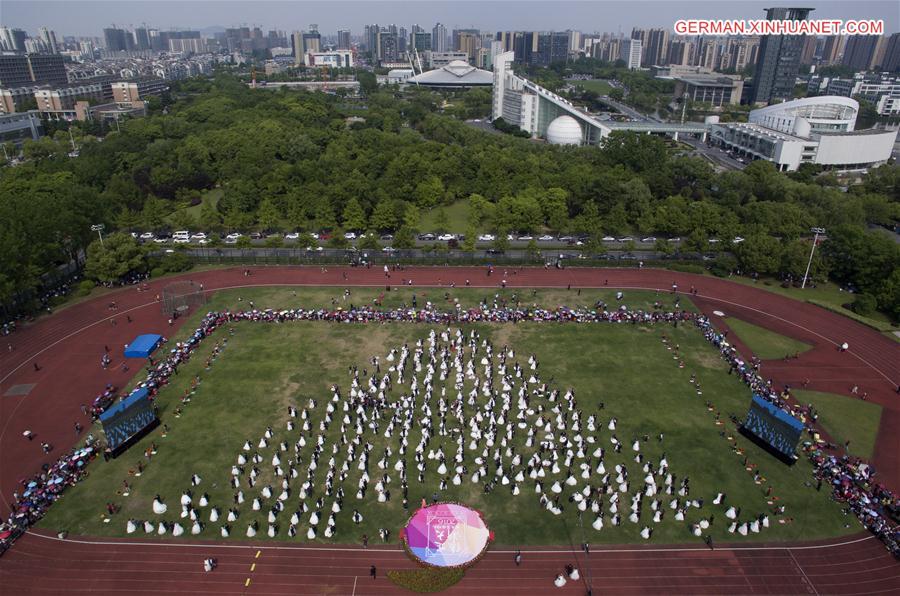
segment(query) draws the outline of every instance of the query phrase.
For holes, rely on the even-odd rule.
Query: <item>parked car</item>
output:
[[[207,234],[202,232],[198,232],[191,235],[191,239],[194,240],[202,240],[207,239]]]
[[[507,237],[507,241],[514,241],[517,239],[516,236],[512,234],[508,234]]]
[[[541,236],[538,239],[538,241],[546,242],[550,242],[556,240],[555,236],[550,235],[546,234]]]
[[[437,239],[441,241],[446,241],[455,240],[457,239],[456,235],[447,233],[440,235]]]
[[[156,237],[153,241],[158,244],[163,244],[171,242],[171,238],[160,237]]]
[[[604,236],[602,239],[603,242],[615,242],[617,238],[610,236],[606,235],[608,236]]]
[[[145,232],[141,234],[140,234],[139,238],[142,240],[151,240],[155,237],[154,233],[150,232]]]
[[[565,235],[560,237],[559,236],[559,240],[563,242],[569,242],[575,239],[574,238],[574,237],[570,235]]]
[[[186,244],[191,242],[190,238],[186,238],[181,236],[177,237],[174,237],[173,242],[175,243],[182,244]]]
[[[681,242],[681,238],[679,237],[668,238],[668,242],[673,242],[673,243],[677,242]]]
[[[382,251],[385,252],[389,253],[394,251],[397,249],[395,249],[391,246],[386,246],[382,248]]]
[[[131,238],[138,239],[139,237],[139,236],[136,232],[132,232],[129,234],[133,237]]]
[[[197,243],[201,245],[206,245],[210,243],[212,241],[211,240],[207,238],[203,238],[197,241]]]
[[[737,236],[733,239],[732,243],[734,244],[738,244],[745,241],[745,240],[743,237]]]
[[[295,240],[299,239],[300,233],[298,232],[292,232],[285,235],[285,240]]]
[[[519,236],[518,239],[520,241],[529,241],[533,240],[533,236],[529,235],[526,234],[526,235]]]
[[[354,232],[346,232],[343,237],[347,240],[354,240],[358,237],[357,236]]]
[[[493,241],[495,240],[495,236],[491,234],[483,234],[477,237],[479,241],[488,242]]]
[[[231,233],[226,236],[226,240],[229,240],[236,241],[243,236],[241,233],[234,232],[236,233]]]
[[[432,241],[436,238],[435,234],[429,233],[419,234],[418,239],[421,241]]]
[[[380,240],[385,241],[392,241],[394,237],[392,234],[385,234],[380,236]]]
[[[625,237],[618,238],[618,242],[630,242],[634,240],[633,237],[629,236],[623,236]]]
[[[654,243],[657,241],[657,237],[650,236],[642,239],[642,242],[647,243]]]
[[[259,240],[264,239],[266,238],[266,234],[261,232],[254,232],[250,234],[250,238],[253,240]]]
[[[721,241],[717,238],[709,238],[708,241],[711,244],[715,244],[720,242]]]

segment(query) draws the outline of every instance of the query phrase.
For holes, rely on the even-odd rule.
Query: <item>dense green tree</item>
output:
[[[276,231],[280,229],[281,215],[278,208],[272,199],[268,198],[261,202],[257,213],[257,217],[260,227],[265,230],[272,231]]]
[[[366,215],[364,210],[356,198],[352,197],[347,203],[342,214],[343,227],[348,230],[358,232],[366,229]]]
[[[120,280],[130,273],[135,272],[142,272],[146,270],[146,263],[144,251],[134,238],[127,234],[121,233],[114,233],[106,236],[101,243],[100,238],[88,246],[85,267],[85,277],[101,282],[114,282]]]
[[[370,220],[371,225],[380,232],[393,232],[397,227],[398,222],[397,215],[397,207],[394,201],[384,200],[377,203],[372,213]]]
[[[736,247],[735,252],[744,271],[749,273],[753,272],[761,274],[775,274],[781,266],[782,246],[778,239],[768,236],[757,234],[748,237]]]

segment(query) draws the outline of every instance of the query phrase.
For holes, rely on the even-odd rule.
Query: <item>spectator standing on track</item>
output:
[[[514,557],[514,561],[517,567],[521,565],[522,558],[520,550],[517,550]]]
[[[370,574],[373,580],[375,580],[377,576],[377,570],[375,565],[370,566]]]

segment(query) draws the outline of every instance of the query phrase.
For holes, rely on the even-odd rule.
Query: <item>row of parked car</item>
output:
[[[186,244],[190,243],[204,245],[212,242],[212,235],[202,232],[193,232],[183,230],[171,233],[163,232],[158,233],[150,232],[139,233],[132,232],[133,237],[144,242]],[[506,240],[513,242],[559,242],[574,246],[582,246],[588,239],[589,235],[567,235],[555,236],[547,234],[536,237],[528,234],[522,235],[507,234]],[[449,234],[423,233],[418,236],[418,240],[428,242],[439,241],[452,242],[464,240],[466,236],[459,234]],[[639,242],[645,244],[655,244],[658,240],[654,235],[638,239],[631,236],[616,237],[607,235],[602,238],[602,242],[617,243]],[[245,235],[234,231],[222,237],[225,244],[234,244]],[[351,241],[366,238],[369,234],[357,234],[353,232],[347,232],[343,235],[346,240]],[[482,234],[477,237],[478,242],[492,242],[496,240],[496,236],[492,234]],[[259,240],[267,238],[267,234],[260,232],[254,232],[247,235],[251,240]],[[324,233],[308,233],[315,240],[328,240],[331,235]],[[284,240],[295,241],[301,236],[301,232],[292,232],[284,235]],[[378,238],[384,242],[391,242],[394,237],[390,234],[384,234]],[[664,239],[668,242],[677,243],[682,242],[680,237]],[[745,240],[738,235],[731,241],[737,245]],[[721,242],[718,238],[712,238],[707,241],[714,244]]]

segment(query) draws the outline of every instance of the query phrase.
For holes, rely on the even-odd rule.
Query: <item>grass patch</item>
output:
[[[464,334],[474,330],[498,349],[506,343],[526,370],[528,355],[535,354],[540,362],[540,377],[553,388],[573,390],[584,417],[597,416],[597,431],[581,430],[606,449],[605,466],[626,465],[638,484],[644,476],[630,446],[640,438],[642,456],[655,465],[664,454],[678,479],[690,477],[691,497],[707,501],[703,509],[688,509],[686,522],[676,521],[664,494],[665,519],[655,524],[647,502],[638,524],[627,520],[627,495],[623,494],[622,525],[612,527],[608,503],[604,503],[604,529],[593,530],[590,510],[580,519],[568,486],[560,495],[561,515],[555,516],[540,505],[532,481],[526,476],[516,497],[509,486],[498,482],[490,493],[470,479],[485,442],[474,451],[468,448],[470,421],[485,401],[464,405],[467,471],[461,483],[440,491],[436,461],[427,460],[424,480],[419,483],[413,448],[421,439],[420,408],[411,427],[407,460],[410,511],[437,491],[441,500],[459,501],[482,511],[499,545],[578,544],[583,538],[594,543],[644,543],[638,533],[644,524],[654,527],[653,543],[682,543],[695,540],[687,524],[715,514],[709,533],[717,540],[769,541],[825,538],[859,530],[855,518],[841,515],[840,506],[810,487],[811,466],[805,459],[788,468],[735,432],[729,416],[743,417],[751,395],[692,326],[594,325],[521,323],[516,325],[461,325]],[[288,517],[304,501],[313,511],[317,497],[325,499],[316,543],[358,543],[364,533],[374,540],[380,528],[389,528],[395,537],[408,518],[394,465],[399,455],[398,434],[385,438],[390,409],[380,418],[378,432],[365,432],[372,446],[369,467],[372,485],[362,500],[356,494],[361,473],[354,459],[342,486],[346,492],[333,539],[324,538],[323,529],[335,496],[324,496],[324,478],[333,455],[340,470],[347,449],[331,450],[339,441],[344,412],[338,409],[329,428],[320,431],[334,383],[349,391],[349,366],[371,369],[371,356],[380,355],[384,372],[388,350],[426,338],[432,327],[417,324],[345,325],[325,323],[233,324],[234,336],[223,328],[201,346],[157,398],[161,416],[170,431],[164,439],[157,430],[116,461],[92,463],[89,477],[65,493],[40,524],[45,529],[100,536],[125,536],[126,519],[180,521],[190,537],[190,523],[179,519],[179,498],[195,472],[203,478],[194,498],[205,492],[223,514],[219,523],[209,523],[196,538],[221,540],[220,527],[233,501],[230,470],[246,439],[262,457],[258,482],[252,490],[241,480],[246,500],[227,540],[242,541],[249,522],[259,522],[256,540],[265,539],[271,498],[258,512],[249,503],[270,482],[276,497],[282,489],[270,462],[280,440],[292,447],[302,434],[307,438],[299,471],[273,541],[307,542],[309,512],[301,516],[296,539],[287,537]],[[246,308],[251,299],[257,308],[326,305],[341,298],[342,288],[261,288],[217,292],[207,309]],[[765,493],[770,485],[794,522],[781,525],[773,515],[771,528],[745,537],[727,532],[723,507],[710,504],[717,492],[727,492],[729,504],[742,507],[747,517],[770,512]],[[611,293],[556,290],[520,290],[531,301],[550,306],[586,302]],[[302,500],[297,492],[306,475],[315,438],[321,431],[327,437],[311,494]],[[319,402],[310,411],[310,432],[287,431],[287,404],[303,409],[313,397]],[[483,300],[512,300],[511,292],[456,289],[450,297],[464,305]],[[443,447],[450,463],[455,452],[456,417],[447,416],[448,435],[435,431],[425,451]],[[433,380],[432,419],[439,399],[456,400],[453,370],[446,381]],[[372,487],[384,472],[393,477],[391,500],[378,503]],[[579,489],[602,482],[593,458],[588,479],[581,478],[578,457],[571,464]],[[629,306],[671,300],[653,292],[626,292]],[[196,374],[203,379],[195,395],[177,419],[173,412]],[[525,430],[518,430],[509,445],[526,460],[539,446],[525,447]],[[130,474],[152,441],[159,449],[139,478]],[[547,471],[543,490],[552,497],[551,483],[565,479],[568,469],[560,457],[560,472]],[[354,288],[348,301],[367,301],[382,293],[378,288]],[[619,421],[615,432],[626,448],[615,454],[607,424],[613,416]],[[170,507],[166,515],[154,516],[150,506],[158,493]],[[745,456],[767,480],[757,485],[742,464]],[[229,342],[207,372],[205,362],[217,341],[221,344]],[[411,289],[386,295],[388,305],[410,300]],[[105,503],[112,501],[123,509],[105,524]],[[498,449],[508,470],[511,459],[499,442],[488,450],[488,461]],[[276,436],[267,448],[256,445],[268,425]],[[195,312],[175,340],[185,336],[201,315]],[[687,379],[695,373],[705,395],[699,397]],[[377,465],[387,447],[393,449],[384,471]],[[552,420],[546,397],[532,397]],[[359,526],[349,521],[354,508],[364,516]],[[466,378],[461,392],[467,397],[474,385]],[[661,340],[680,345],[678,357]],[[512,397],[510,417],[518,410],[516,395]],[[123,479],[131,485],[129,497],[123,495]],[[427,299],[445,300],[442,289]],[[139,530],[133,537],[154,539]],[[417,375],[423,388],[424,369]],[[209,507],[200,514],[206,523]],[[714,424],[717,411],[723,424]]]
[[[200,204],[195,205],[176,210],[164,218],[167,223],[171,224],[176,214],[183,211],[190,215],[194,220],[199,223],[202,208],[206,204],[211,204],[214,209],[223,195],[223,190],[220,188],[214,188],[203,193]]]
[[[409,570],[391,570],[387,572],[387,576],[395,585],[414,592],[423,593],[439,592],[454,585],[463,579],[466,572],[462,569],[450,569],[422,568]]]
[[[422,232],[430,232],[445,231],[449,233],[464,234],[467,230],[468,226],[470,206],[468,200],[459,200],[450,205],[441,206],[430,210],[423,215],[419,226]],[[446,216],[446,226],[438,226],[439,210],[443,210]]]
[[[805,404],[812,403],[819,415],[818,421],[833,439],[835,443],[843,445],[849,440],[848,452],[864,459],[871,459],[879,428],[882,409],[880,405],[851,396],[845,396],[829,393],[802,390],[792,391],[798,401]]]
[[[576,81],[574,84],[587,90],[596,92],[600,95],[608,95],[613,88],[607,80],[594,79],[596,80]]]
[[[812,346],[733,317],[729,317],[724,321],[753,352],[758,357],[762,359],[780,359],[787,355],[808,351]]]

